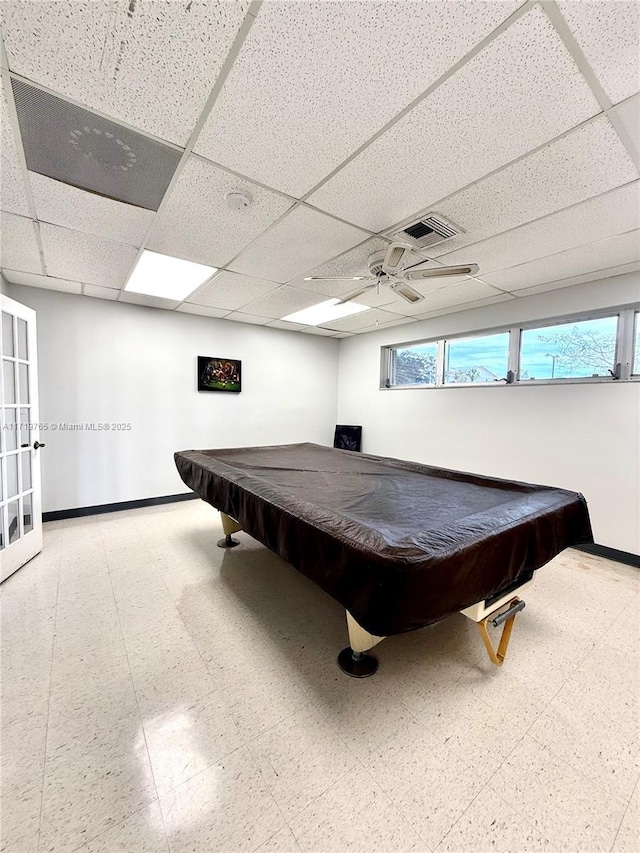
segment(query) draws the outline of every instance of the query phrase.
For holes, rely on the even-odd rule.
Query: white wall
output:
[[[343,339],[340,352],[338,422],[363,424],[363,451],[502,477],[558,486],[585,493],[588,502],[597,543],[634,553],[640,553],[640,382],[628,383],[463,388],[379,390],[381,346],[614,306],[640,301],[640,275],[630,274],[381,331]]]
[[[131,432],[80,432],[59,430],[42,433],[43,511],[50,511],[188,492],[177,474],[173,460],[174,450],[257,445],[305,441],[332,445],[335,422],[338,342],[327,338],[60,293],[10,285],[10,297],[37,310],[41,422],[131,422]],[[243,389],[240,394],[196,392],[196,356],[227,356],[242,359]]]
[[[626,304],[640,300],[640,276],[626,275],[346,339],[339,342],[323,338],[11,285],[9,295],[37,310],[39,331],[41,420],[53,422],[132,422],[129,433],[47,432],[42,458],[45,511],[186,492],[174,468],[172,453],[179,449],[309,441],[331,444],[335,422],[364,424],[364,451],[466,470],[554,485],[584,492],[589,503],[597,542],[635,553],[640,552],[640,383],[379,391],[380,346]],[[195,391],[196,355],[221,355],[243,359],[243,392],[237,396]]]

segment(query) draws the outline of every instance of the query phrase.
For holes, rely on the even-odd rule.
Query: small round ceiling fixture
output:
[[[227,205],[231,210],[240,211],[250,206],[252,200],[250,195],[241,191],[234,191],[226,194],[225,199]]]

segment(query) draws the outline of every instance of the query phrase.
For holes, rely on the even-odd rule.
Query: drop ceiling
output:
[[[9,282],[186,313],[340,338],[640,269],[640,65],[640,4],[636,2],[542,2],[442,0],[431,2],[212,2],[208,0],[101,0],[51,3],[5,0],[0,6],[2,36],[1,267]],[[31,171],[13,94],[17,82],[40,90],[96,116],[96,127],[111,122],[165,147],[173,175],[156,211],[136,206]],[[477,262],[476,277],[431,280],[417,285],[425,300],[411,306],[384,285],[357,298],[371,309],[315,329],[281,319],[332,297],[341,299],[355,289],[350,282],[305,281],[305,276],[366,276],[368,255],[385,248],[396,229],[434,211],[453,222],[463,233],[420,253],[430,266]],[[182,302],[125,293],[124,288],[144,248],[219,269],[215,276]],[[62,136],[38,137],[46,162],[55,163]],[[224,202],[228,192],[243,192],[250,206],[234,211]]]

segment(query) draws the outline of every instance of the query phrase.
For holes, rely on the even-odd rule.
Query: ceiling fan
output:
[[[403,266],[411,257],[411,246],[396,242],[390,244],[386,251],[379,251],[372,254],[368,260],[370,276],[336,277],[313,276],[305,277],[304,281],[354,281],[369,282],[340,300],[338,304],[349,302],[368,290],[381,284],[388,284],[390,288],[409,303],[416,303],[425,297],[411,286],[408,282],[442,277],[472,275],[478,272],[478,264],[472,264],[425,268],[423,265],[431,262],[422,260],[409,266]]]

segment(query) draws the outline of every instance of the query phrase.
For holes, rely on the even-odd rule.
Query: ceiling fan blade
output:
[[[343,298],[339,300],[338,305],[340,305],[351,301],[359,296],[373,287],[377,286],[377,281],[372,282],[374,283],[365,286]]]
[[[404,282],[400,282],[393,285],[391,289],[411,304],[418,302],[424,299],[424,296],[409,285]]]
[[[386,274],[392,275],[398,273],[402,268],[402,263],[405,258],[407,253],[411,251],[411,247],[406,244],[400,243],[391,243],[388,248],[383,263],[383,268]]]
[[[455,266],[423,269],[414,269],[406,273],[406,279],[410,281],[413,280],[421,280],[433,278],[456,276],[465,276],[475,275],[479,270],[478,264],[468,264]]]
[[[314,276],[304,277],[303,281],[312,281],[316,280],[323,281],[362,281],[375,280],[368,276],[356,276],[336,277]]]

